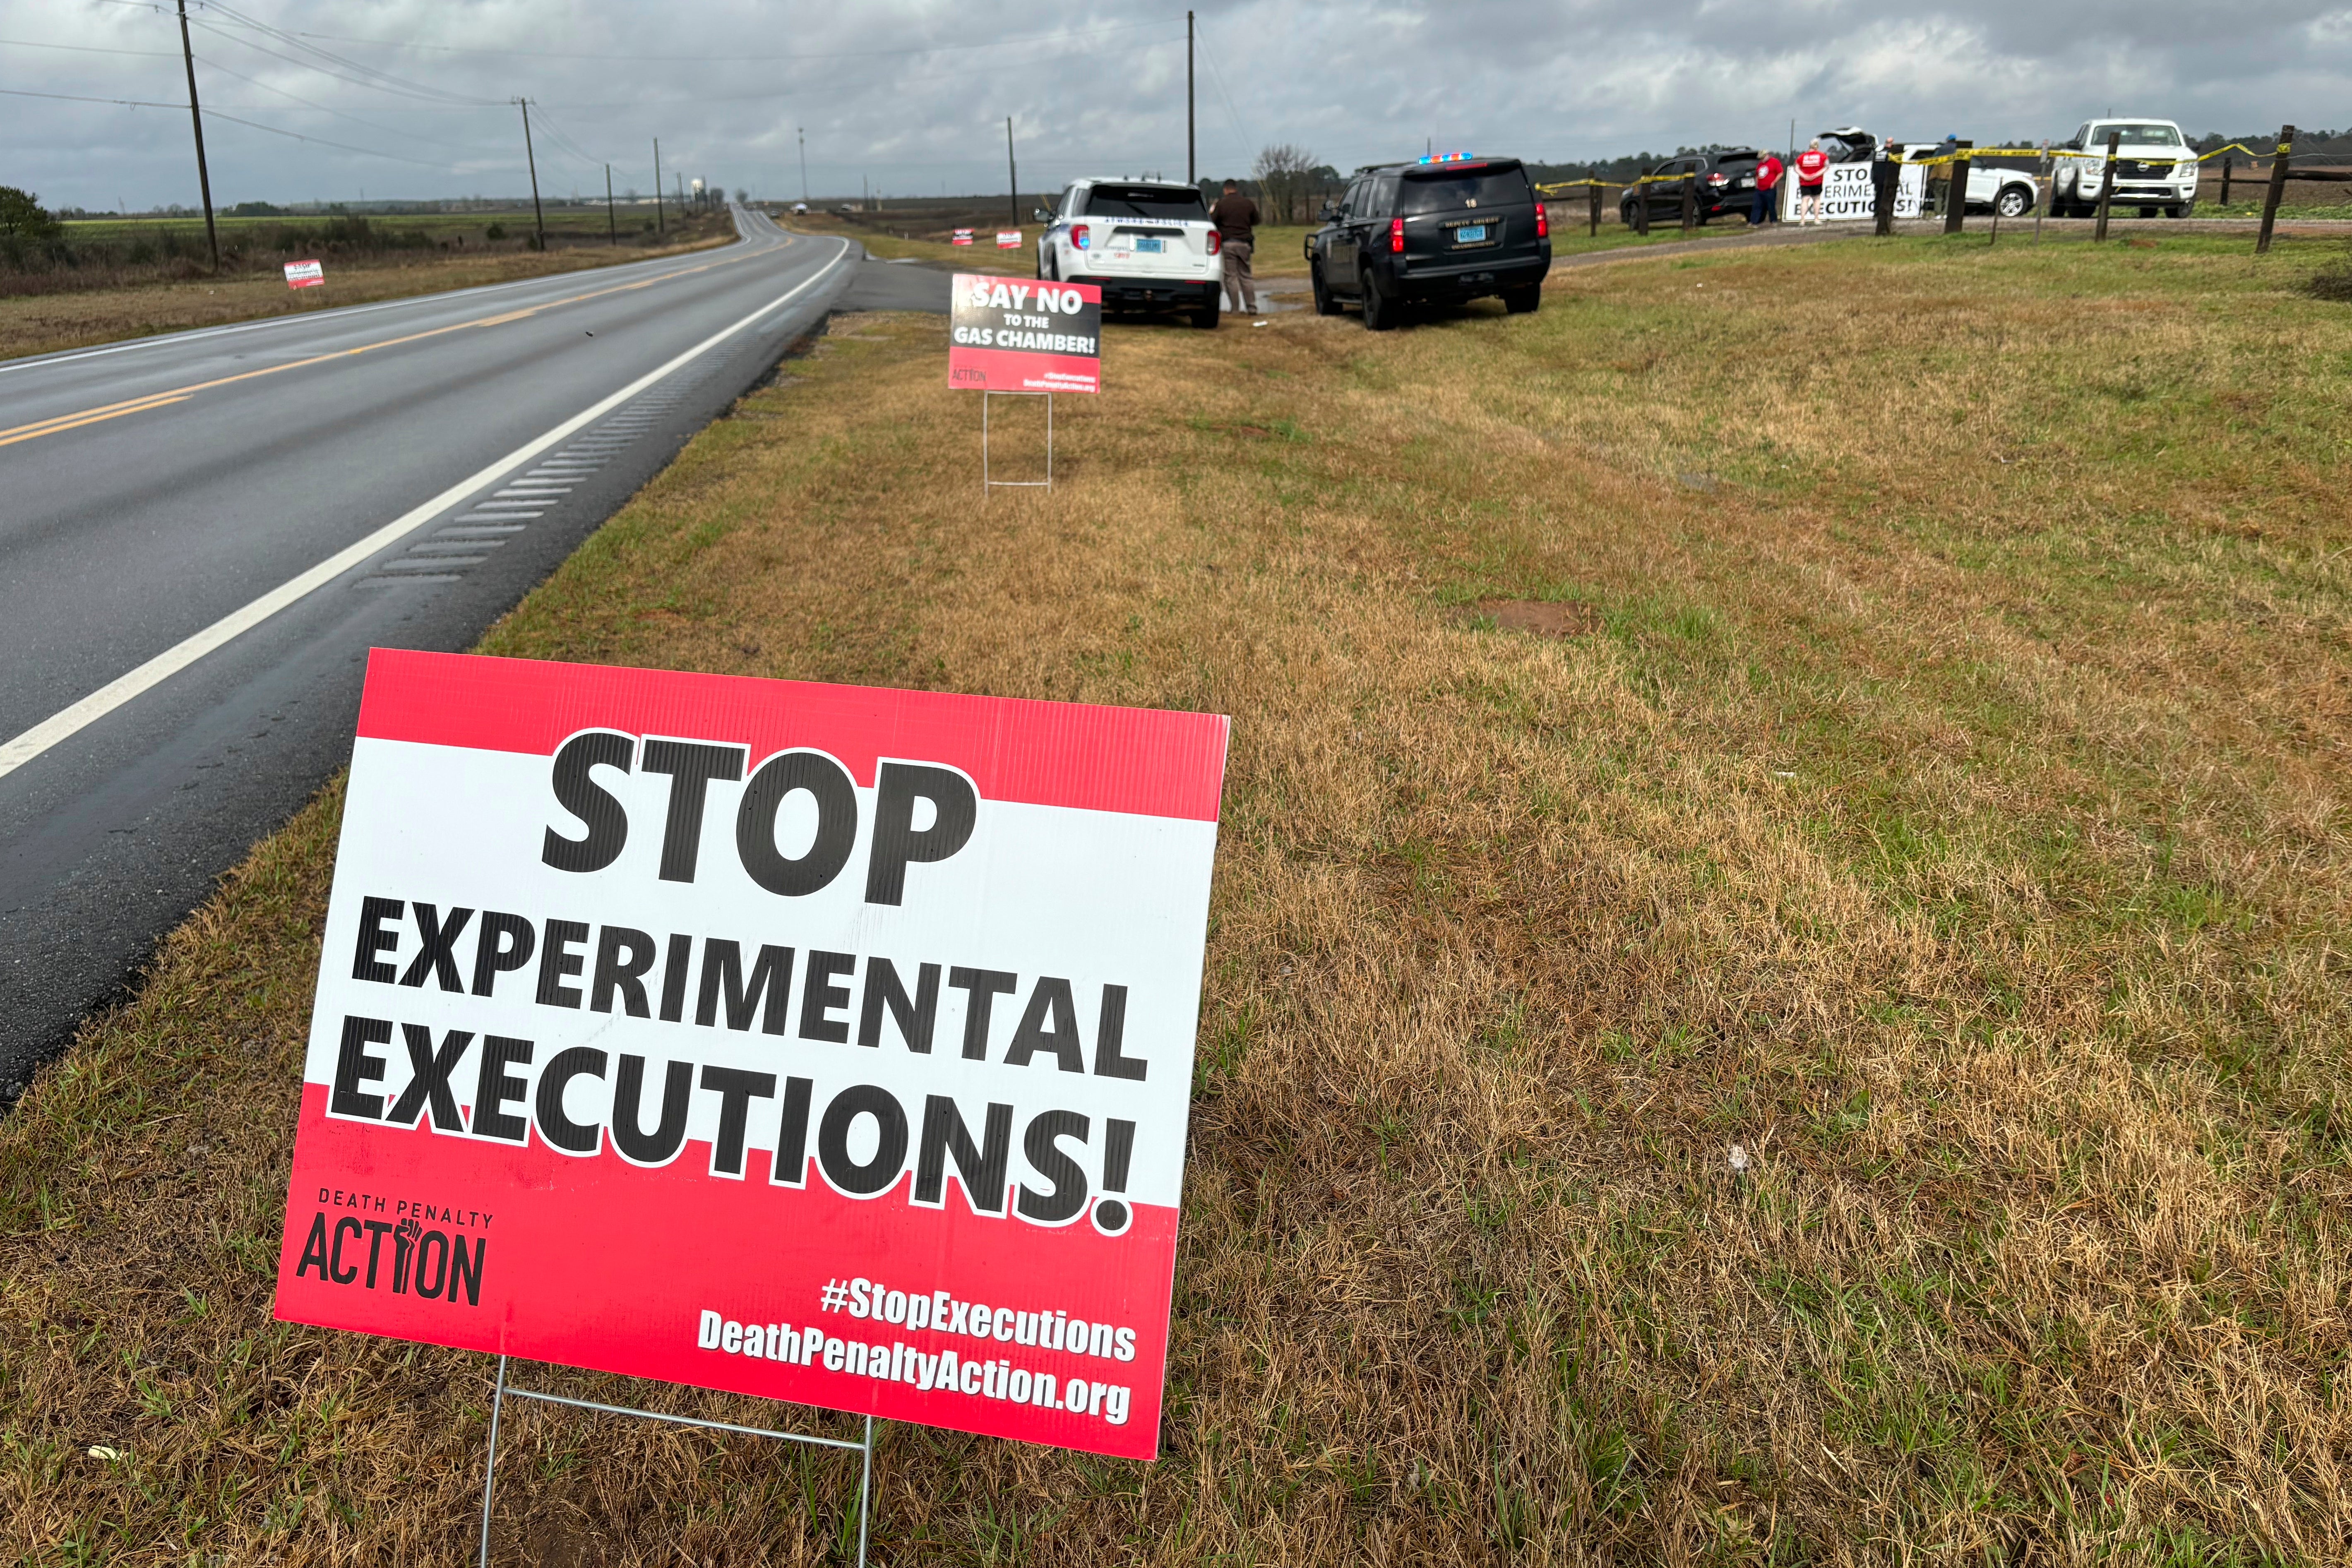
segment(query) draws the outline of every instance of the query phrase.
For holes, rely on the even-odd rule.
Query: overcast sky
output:
[[[621,189],[651,190],[654,137],[672,171],[777,198],[800,194],[797,129],[803,127],[812,194],[1003,192],[1005,118],[1013,116],[1024,192],[1088,173],[1184,173],[1185,19],[1181,5],[908,0],[189,0],[215,201],[509,195],[528,191],[515,96],[531,97],[544,190],[601,194],[605,160]],[[2281,0],[2240,7],[2173,0],[1982,0],[1892,6],[1843,0],[1495,0],[1449,4],[1210,0],[1199,9],[1198,144],[1202,174],[1244,173],[1262,145],[1291,142],[1339,167],[1449,147],[1561,162],[1714,142],[1773,142],[1846,122],[1909,138],[2057,136],[2105,110],[2174,118],[2191,132],[2352,124],[2352,9]],[[177,24],[166,0],[0,0],[0,183],[36,190],[46,205],[141,208],[197,198]]]

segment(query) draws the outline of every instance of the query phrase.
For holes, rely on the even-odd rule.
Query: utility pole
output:
[[[656,204],[656,222],[657,235],[666,231],[666,220],[664,215],[664,199],[660,185],[660,163],[658,137],[653,139],[656,178],[655,183]]]
[[[1014,159],[1013,121],[1012,116],[1007,117],[1007,140],[1009,181],[1011,185],[1010,205],[1013,221],[1016,226],[1020,222],[1017,189],[1017,165]]]
[[[178,15],[183,41],[195,148],[213,270],[216,273],[219,268],[219,254],[213,206],[210,195],[208,173],[184,0],[178,0]]]
[[[543,216],[535,169],[535,155],[532,151],[528,115],[528,100],[524,97],[514,100],[520,108],[526,138],[527,163],[530,168],[531,186],[533,195],[537,247],[542,253],[545,249]]]
[[[806,170],[805,151],[805,135],[804,127],[796,128],[799,144],[799,152],[803,188],[802,203],[805,205],[809,198],[809,191]]]
[[[1187,155],[1188,183],[1197,184],[1195,97],[1194,65],[1195,34],[1194,13],[1188,10],[1187,16]]]
[[[608,223],[608,233],[611,244],[617,247],[617,229],[610,163],[604,165],[607,186]]]

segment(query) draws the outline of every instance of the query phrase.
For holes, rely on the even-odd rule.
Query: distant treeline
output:
[[[202,226],[159,226],[152,230],[81,235],[58,223],[42,232],[0,231],[0,269],[22,279],[44,276],[66,287],[85,286],[79,273],[111,281],[120,275],[144,271],[164,276],[193,276],[209,269],[210,251]],[[274,269],[288,259],[441,249],[446,243],[421,229],[380,224],[360,216],[341,216],[258,224],[244,223],[220,230],[223,270]]]

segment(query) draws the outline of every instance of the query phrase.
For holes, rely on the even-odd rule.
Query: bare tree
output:
[[[1304,222],[1307,184],[1318,162],[1312,152],[1294,144],[1275,144],[1265,147],[1257,156],[1254,173],[1272,221],[1286,223]]]

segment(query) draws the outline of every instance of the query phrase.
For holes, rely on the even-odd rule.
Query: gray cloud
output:
[[[899,0],[848,5],[801,0],[486,0],[299,5],[285,0],[192,5],[200,89],[223,118],[207,128],[218,200],[513,195],[526,189],[514,96],[537,100],[542,185],[557,194],[600,191],[607,159],[621,187],[651,188],[651,138],[661,136],[666,167],[773,195],[797,195],[801,126],[814,194],[1002,191],[1004,116],[1013,116],[1024,190],[1089,172],[1183,171],[1183,11],[1110,0],[1089,5]],[[1441,145],[1563,161],[1709,141],[1771,142],[1849,121],[1906,136],[2063,135],[2087,114],[2114,110],[2174,117],[2195,132],[2352,123],[2352,7],[2285,5],[2242,13],[2176,0],[2095,0],[2064,8],[2005,0],[1906,8],[1828,0],[1771,5],[1709,0],[1497,0],[1445,5],[1238,0],[1202,5],[1198,136],[1202,174],[1239,172],[1265,142],[1297,142],[1339,167]],[[96,207],[195,200],[185,110],[75,101],[89,98],[185,104],[176,24],[166,5],[136,0],[0,0],[0,87],[58,98],[0,97],[0,182],[33,187],[48,202]]]

